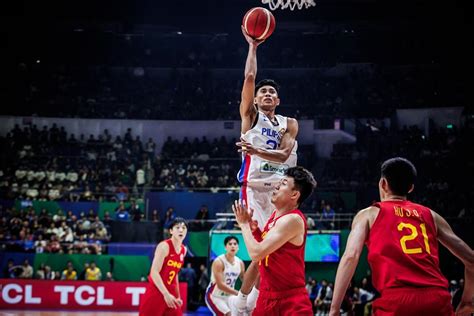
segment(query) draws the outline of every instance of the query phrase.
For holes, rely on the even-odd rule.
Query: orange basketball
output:
[[[275,19],[272,13],[267,9],[260,7],[254,7],[248,11],[243,18],[242,24],[246,33],[253,38],[259,40],[263,40],[268,38],[273,32],[275,28],[276,24]]]

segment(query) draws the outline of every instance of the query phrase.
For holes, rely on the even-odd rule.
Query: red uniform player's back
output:
[[[372,271],[374,287],[380,292],[387,288],[411,286],[416,287],[440,287],[447,288],[448,282],[441,272],[439,266],[438,245],[436,227],[430,209],[418,204],[406,201],[387,201],[374,204],[379,207],[380,211],[370,231],[367,244],[369,250],[368,259]]]

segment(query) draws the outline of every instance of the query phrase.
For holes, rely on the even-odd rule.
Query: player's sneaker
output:
[[[231,316],[244,316],[251,315],[247,313],[246,304],[246,300],[241,299],[237,296],[233,295],[231,296],[230,296],[228,301],[231,312]]]

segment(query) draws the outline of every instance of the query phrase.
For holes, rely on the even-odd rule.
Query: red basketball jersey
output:
[[[183,264],[185,255],[185,248],[183,244],[178,254],[176,251],[170,238],[162,242],[167,243],[169,248],[169,253],[164,259],[162,267],[159,273],[162,279],[164,284],[170,293],[174,295],[177,294],[177,285],[176,278]],[[154,284],[152,280],[150,274],[147,279]]]
[[[374,204],[380,211],[370,231],[366,244],[368,248],[368,261],[372,271],[372,278],[375,288],[382,293],[386,288],[405,287],[440,287],[447,288],[448,284],[447,280],[442,274],[439,267],[437,232],[433,217],[430,210],[424,206],[407,201],[385,201]]]
[[[275,217],[276,211],[273,212],[263,230],[262,237],[264,239],[266,235],[280,218],[289,214],[297,214],[302,217],[305,227],[305,234],[303,244],[299,246],[294,245],[288,242],[274,252],[267,256],[259,262],[259,267],[261,279],[260,290],[267,291],[284,291],[302,287],[305,288],[305,269],[304,256],[306,237],[306,221],[304,216],[300,210],[294,210],[279,217]]]

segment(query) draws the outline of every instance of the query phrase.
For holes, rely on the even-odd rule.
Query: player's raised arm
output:
[[[371,208],[369,208],[359,212],[355,217],[352,224],[352,228],[348,238],[345,251],[338,266],[334,288],[334,292],[329,316],[338,316],[340,313],[340,308],[350,282],[353,276],[361,255],[365,240],[366,240],[369,232],[369,212]]]
[[[298,236],[304,234],[304,223],[300,215],[293,214],[283,217],[275,223],[275,225],[267,234],[263,240],[259,242],[253,237],[252,232],[248,224],[251,219],[252,214],[249,214],[246,207],[240,203],[236,201],[232,207],[238,223],[241,228],[244,239],[249,255],[253,261],[257,261],[261,260],[284,245],[285,243],[294,239]]]
[[[471,315],[474,311],[474,251],[462,240],[455,234],[450,226],[442,216],[431,210],[437,229],[437,237],[440,243],[444,246],[454,255],[460,260],[462,261],[465,267],[465,284],[460,304],[456,312],[456,315]]]
[[[244,74],[244,81],[241,96],[240,110],[240,114],[242,121],[241,131],[244,133],[251,128],[252,123],[255,118],[257,111],[254,105],[254,101],[255,83],[257,72],[257,46],[264,41],[259,41],[252,38],[248,35],[247,35],[242,26],[242,32],[249,45]]]
[[[243,139],[235,144],[240,147],[239,152],[243,152],[250,155],[257,155],[264,159],[281,163],[285,162],[289,157],[295,145],[297,134],[299,129],[297,120],[292,118],[288,118],[287,130],[283,136],[280,145],[278,149],[267,149],[253,146],[251,143],[247,142]]]

